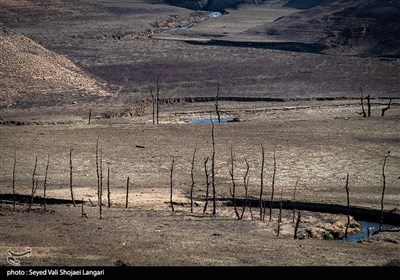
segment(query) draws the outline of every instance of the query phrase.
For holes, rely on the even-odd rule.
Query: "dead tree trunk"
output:
[[[301,218],[301,214],[299,210],[298,212],[297,220],[296,222],[294,232],[294,239],[297,239],[297,235],[298,229],[300,222]]]
[[[246,183],[248,195],[247,196],[247,201],[250,214],[251,218],[251,220],[254,220],[254,218],[252,210],[250,198],[249,191],[249,176],[247,176],[247,180]]]
[[[248,180],[249,166],[248,162],[245,157],[246,169],[246,171],[244,177],[243,175],[244,184],[245,196],[245,200],[242,208],[242,212],[240,218],[241,219],[243,219],[244,214],[247,206],[249,197],[248,192]]]
[[[218,122],[219,124],[221,121],[219,109],[219,100],[220,86],[218,82],[217,89],[217,94],[215,98],[215,108],[217,116]]]
[[[170,172],[170,204],[172,212],[174,212],[173,199],[173,176],[174,164],[175,160],[173,156],[172,158],[172,162]]]
[[[76,207],[76,205],[73,194],[73,174],[72,157],[72,150],[74,149],[70,149],[70,187],[71,199],[73,203],[74,207]]]
[[[194,174],[195,156],[197,147],[195,147],[192,158],[191,167],[191,183],[192,181],[190,192],[190,201],[191,213],[193,213],[193,192],[195,185]]]
[[[345,232],[345,238],[347,238],[349,225],[350,225],[350,204],[349,189],[348,185],[349,179],[349,174],[348,172],[346,179],[346,187],[345,185],[347,200],[347,222]]]
[[[91,118],[92,114],[91,109],[89,109],[88,118],[88,124],[89,126],[91,122]]]
[[[280,235],[280,231],[282,219],[282,206],[283,202],[282,198],[283,194],[282,194],[283,192],[281,188],[280,193],[280,200],[279,207],[278,222],[278,226],[277,233],[278,237]]]
[[[205,204],[203,210],[203,215],[205,215],[207,208],[208,204],[209,192],[209,185],[210,187],[209,176],[207,167],[207,163],[209,159],[209,157],[206,157],[204,160],[204,166],[206,181],[206,191]]]
[[[100,177],[100,181],[99,198],[99,218],[101,221],[102,217],[102,202],[103,186],[102,184],[103,182],[102,162],[102,150],[100,150],[99,167]]]
[[[296,182],[293,195],[293,223],[295,222],[295,218],[296,204],[296,193],[299,179],[297,179]]]
[[[28,208],[28,212],[30,211],[33,204],[34,195],[36,190],[35,185],[35,178],[37,165],[37,161],[38,157],[36,155],[34,166],[32,177],[32,185],[31,196],[30,203]]]
[[[128,208],[128,203],[129,189],[129,176],[127,177],[126,190],[126,207],[124,208]]]
[[[107,194],[108,204],[108,208],[112,207],[111,206],[110,191],[110,167],[108,162],[107,171]]]
[[[154,97],[153,91],[151,87],[149,87],[150,91],[150,93],[152,100],[152,123],[155,124],[155,95]]]
[[[43,200],[44,212],[46,213],[47,204],[46,201],[46,195],[47,185],[47,181],[49,165],[49,159],[50,155],[48,155],[46,167],[45,172],[45,176],[43,186]]]
[[[368,117],[371,117],[371,108],[370,95],[368,95],[367,98],[368,114],[367,113]]]
[[[239,213],[237,209],[236,198],[236,183],[234,179],[234,165],[233,150],[231,146],[231,170],[229,170],[230,175],[232,182],[232,188],[230,192],[231,192],[232,200],[234,208],[235,213],[237,217],[237,219],[240,219],[240,217]]]
[[[97,195],[98,203],[99,205],[100,189],[100,178],[99,161],[99,136],[96,141],[96,166],[97,184]]]
[[[383,224],[384,208],[384,199],[386,184],[386,177],[385,170],[387,158],[389,157],[390,150],[387,155],[384,157],[384,161],[382,171],[382,188],[381,205],[381,213],[379,229],[381,232]]]
[[[160,88],[159,87],[159,77],[157,74],[156,87],[156,121],[158,125],[159,123],[159,92]]]
[[[16,209],[16,203],[15,186],[15,181],[16,165],[16,148],[14,151],[14,162],[13,167],[12,180],[12,184],[13,200],[13,211],[17,210]]]
[[[82,217],[86,216],[84,214],[84,200],[82,197],[81,202],[81,217]]]
[[[388,104],[387,107],[383,108],[381,114],[382,118],[384,116],[385,112],[389,109],[390,109],[391,104],[392,100],[393,99],[390,99]]]
[[[260,216],[260,220],[264,220],[263,217],[263,209],[264,205],[263,200],[263,196],[264,178],[264,174],[265,156],[265,151],[263,145],[261,145],[262,153],[261,171],[260,178],[260,189],[259,206]]]
[[[272,206],[274,202],[274,194],[275,186],[276,168],[276,150],[274,147],[273,162],[273,171],[272,184],[271,188],[272,187],[271,197],[269,213],[269,221],[273,220],[272,219]]]
[[[362,87],[360,88],[361,96],[361,101],[362,113],[360,113],[364,116],[362,117],[366,117],[366,114],[364,106],[364,100]]]
[[[211,134],[212,142],[212,153],[211,172],[212,187],[213,195],[213,210],[212,215],[215,216],[216,216],[216,193],[215,174],[215,155],[216,151],[215,146],[215,137],[214,132],[215,126],[213,122],[212,123],[212,118],[211,116],[212,132],[212,136]]]

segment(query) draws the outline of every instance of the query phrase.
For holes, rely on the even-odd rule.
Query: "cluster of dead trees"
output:
[[[370,95],[368,95],[366,96],[367,102],[367,111],[365,110],[364,99],[363,90],[364,89],[360,88],[361,97],[360,98],[361,104],[361,108],[362,112],[360,113],[358,113],[364,117],[371,117],[371,99]],[[382,118],[384,116],[386,111],[389,110],[392,102],[392,99],[389,99],[387,106],[381,109],[381,114]]]
[[[246,210],[248,209],[251,219],[255,219],[251,202],[255,199],[250,199],[249,192],[250,187],[249,164],[245,157],[244,161],[246,168],[242,178],[242,184],[237,182],[237,177],[235,177],[235,155],[231,146],[230,155],[230,167],[229,172],[231,181],[231,185],[229,189],[231,197],[230,199],[236,218],[239,220],[243,219]],[[211,163],[211,171],[209,165],[210,157],[204,157],[205,191],[205,202],[202,211],[202,215],[206,214],[209,201],[212,201],[212,215],[217,216],[217,189],[215,177],[216,146],[215,145],[215,125],[211,121],[211,142],[212,146]],[[277,169],[276,148],[274,148],[272,164],[273,168],[271,188],[271,195],[269,201],[264,200],[265,194],[265,149],[261,144],[261,162],[260,175],[259,198],[258,204],[259,210],[259,220],[265,221],[267,205],[269,205],[269,222],[272,222],[272,210],[275,198],[275,186]],[[99,209],[99,219],[102,219],[103,193],[103,157],[102,150],[99,144],[99,138],[97,138],[96,145],[96,164],[98,205]],[[194,190],[196,183],[194,172],[196,161],[197,146],[195,148],[192,155],[190,173],[191,181],[190,192],[190,212],[194,213]],[[380,229],[382,231],[384,212],[384,199],[386,188],[386,166],[387,160],[390,155],[390,150],[384,157],[382,169],[382,184]],[[37,176],[38,157],[36,155],[34,163],[32,175],[32,183],[29,205],[27,211],[31,211],[39,183]],[[295,225],[295,229],[294,238],[297,238],[297,232],[301,217],[301,212],[296,210],[296,197],[298,184],[299,180],[297,180],[294,188],[293,197],[293,214],[292,221]],[[69,150],[69,184],[71,200],[74,206],[76,206],[73,189],[73,149]],[[43,187],[43,207],[45,213],[47,208],[46,199],[47,181],[50,162],[50,155],[48,155],[44,174]],[[15,184],[17,160],[17,152],[15,149],[12,176],[13,210],[16,206],[16,184]],[[169,203],[172,211],[175,211],[173,197],[173,177],[174,173],[175,157],[172,157],[172,162],[170,172],[170,199]],[[347,236],[348,229],[350,222],[350,199],[349,174],[347,174],[346,179],[347,215],[348,219],[346,229],[345,236]],[[106,188],[107,194],[107,205],[111,208],[110,185],[110,166],[107,162]],[[283,191],[281,187],[280,194],[277,235],[279,235],[282,221],[282,195]],[[243,194],[241,208],[238,205],[237,189],[239,185],[243,186]],[[128,202],[130,177],[127,177],[126,184],[126,198],[125,207],[128,208]],[[88,217],[84,212],[83,206],[84,202],[82,197],[82,217]]]
[[[216,157],[215,124],[210,114],[211,128],[211,138],[212,152],[211,157],[204,157],[204,161],[205,184],[206,188],[205,193],[205,203],[202,212],[204,216],[206,214],[211,192],[212,200],[212,215],[217,216],[217,204],[216,167]],[[232,186],[229,189],[235,217],[239,220],[243,219],[246,210],[248,208],[252,221],[254,217],[249,192],[250,185],[249,172],[250,168],[247,159],[243,158],[246,166],[246,170],[243,176],[244,201],[240,209],[238,206],[237,199],[237,188],[238,184],[235,179],[234,156],[233,148],[231,146],[230,155],[230,161],[231,165],[229,171]],[[265,190],[264,186],[265,164],[265,149],[261,144],[261,162],[259,199],[258,203],[259,207],[259,220],[265,221],[267,203],[269,206],[269,221],[272,222],[272,210],[275,198],[275,186],[277,169],[276,150],[275,146],[273,156],[273,169],[270,200],[265,202],[264,198]],[[96,139],[96,156],[97,193],[99,212],[99,219],[102,219],[103,193],[103,156],[101,147],[99,145],[99,138]],[[150,92],[152,97],[153,117],[153,123],[159,123],[159,81],[157,76],[156,87],[156,94],[154,95],[151,87]],[[194,172],[197,146],[192,155],[190,177],[191,177],[190,198],[190,213],[194,212],[194,203],[193,196],[196,183],[194,176]],[[29,212],[32,207],[35,194],[38,188],[37,171],[37,164],[38,158],[36,155],[32,176],[32,180],[31,197],[28,209]],[[73,149],[69,150],[69,184],[71,199],[74,206],[76,206],[73,189]],[[384,198],[386,186],[386,176],[385,171],[386,161],[389,156],[389,152],[384,158],[382,174],[383,182],[381,201],[381,214],[380,229],[382,228],[383,220]],[[297,212],[297,219],[295,219],[296,213],[296,194],[298,183],[298,179],[294,188],[293,199],[293,214],[292,223],[295,223],[295,229],[294,238],[297,238],[297,231],[301,217],[301,213]],[[172,162],[170,170],[170,199],[169,203],[172,211],[175,211],[173,197],[173,176],[175,161],[175,157],[172,157]],[[46,211],[46,198],[47,180],[50,158],[48,154],[43,185],[43,201],[44,211]],[[361,97],[362,115],[365,117],[371,117],[371,104],[369,94],[367,97],[367,113],[364,107],[364,96],[361,88]],[[345,236],[347,232],[350,221],[350,209],[349,174],[347,174],[346,181],[347,206],[348,208],[347,215],[348,219]],[[107,175],[106,179],[107,199],[107,205],[111,208],[110,187],[110,164],[107,162]],[[15,211],[15,178],[17,159],[15,150],[12,178],[13,208]],[[214,105],[218,123],[221,122],[219,104],[220,85],[218,84]],[[282,219],[282,196],[283,190],[280,188],[280,196],[278,222],[278,227],[277,231],[279,236]],[[128,208],[130,176],[126,179],[126,193],[125,208]],[[390,99],[388,106],[382,110],[382,116],[390,107],[391,101]],[[84,202],[82,197],[82,216],[88,216],[84,213],[83,204]],[[90,124],[91,111],[89,111],[89,122]],[[211,167],[211,171],[209,165],[209,160]]]

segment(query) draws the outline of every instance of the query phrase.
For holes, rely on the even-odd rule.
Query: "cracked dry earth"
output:
[[[24,261],[28,265],[114,265],[123,263],[128,265],[217,266],[283,266],[378,266],[397,263],[399,256],[399,232],[386,232],[372,236],[361,243],[351,243],[313,238],[293,239],[292,211],[283,209],[281,234],[277,236],[278,209],[272,210],[272,220],[260,221],[257,207],[252,209],[254,221],[247,208],[243,220],[237,220],[232,207],[227,205],[224,199],[230,197],[230,147],[234,152],[235,176],[239,197],[243,197],[244,157],[249,161],[249,195],[257,199],[260,185],[261,143],[266,149],[265,187],[264,200],[271,196],[272,162],[273,150],[276,145],[277,166],[275,199],[280,199],[278,190],[282,189],[283,199],[292,200],[295,181],[299,179],[296,197],[298,201],[320,202],[346,205],[345,176],[350,172],[350,194],[352,205],[376,209],[380,207],[382,161],[387,150],[392,151],[387,163],[387,189],[385,199],[385,210],[399,208],[399,191],[395,184],[398,180],[399,146],[397,139],[398,111],[397,107],[384,119],[376,117],[365,119],[354,114],[355,106],[303,108],[297,104],[298,110],[282,110],[249,112],[243,103],[241,108],[226,101],[220,107],[232,111],[243,121],[236,123],[223,123],[215,125],[216,153],[216,181],[218,202],[216,218],[212,216],[211,201],[205,215],[202,214],[205,192],[204,157],[211,155],[211,126],[186,124],[181,118],[195,115],[200,119],[199,104],[173,105],[166,106],[160,116],[161,125],[146,123],[152,115],[95,121],[90,125],[85,124],[1,126],[1,193],[11,193],[13,154],[17,148],[16,193],[29,195],[34,159],[38,154],[38,196],[42,196],[45,163],[50,153],[47,198],[70,199],[69,182],[69,149],[73,147],[74,195],[79,202],[83,197],[85,217],[81,218],[81,204],[49,204],[45,214],[39,200],[28,214],[26,203],[18,203],[16,212],[11,211],[10,201],[3,201],[1,212],[1,249],[5,255],[8,249],[21,250],[28,246],[32,248],[32,256]],[[103,196],[103,213],[100,221],[97,202],[95,155],[95,148],[97,136],[103,159],[103,172],[110,166],[111,208],[106,207],[107,201]],[[332,215],[303,211],[299,229],[299,236],[312,227],[345,219],[345,215]],[[190,214],[190,164],[194,147],[197,147],[194,175],[196,182],[194,190],[194,212]],[[172,155],[175,159],[173,178],[173,199],[175,203],[175,213],[168,207]],[[125,209],[125,188],[128,175],[130,179],[129,208]],[[202,104],[203,111],[213,104]],[[271,105],[259,103],[266,109]],[[313,114],[304,114],[312,109]]]

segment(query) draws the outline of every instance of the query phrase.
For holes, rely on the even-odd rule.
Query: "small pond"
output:
[[[358,221],[362,226],[362,230],[360,233],[352,235],[348,235],[348,237],[340,240],[341,241],[345,242],[356,243],[374,234],[374,232],[378,231],[379,229],[379,223],[367,221]],[[391,229],[394,227],[393,226],[385,224],[383,224],[382,229],[385,230]]]
[[[222,16],[222,13],[220,12],[215,12],[211,11],[208,13],[208,17],[210,17],[214,18]]]

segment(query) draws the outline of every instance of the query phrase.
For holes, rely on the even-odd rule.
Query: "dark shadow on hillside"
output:
[[[282,7],[286,7],[300,9],[307,9],[312,8],[319,5],[325,4],[328,1],[326,0],[290,0]]]

